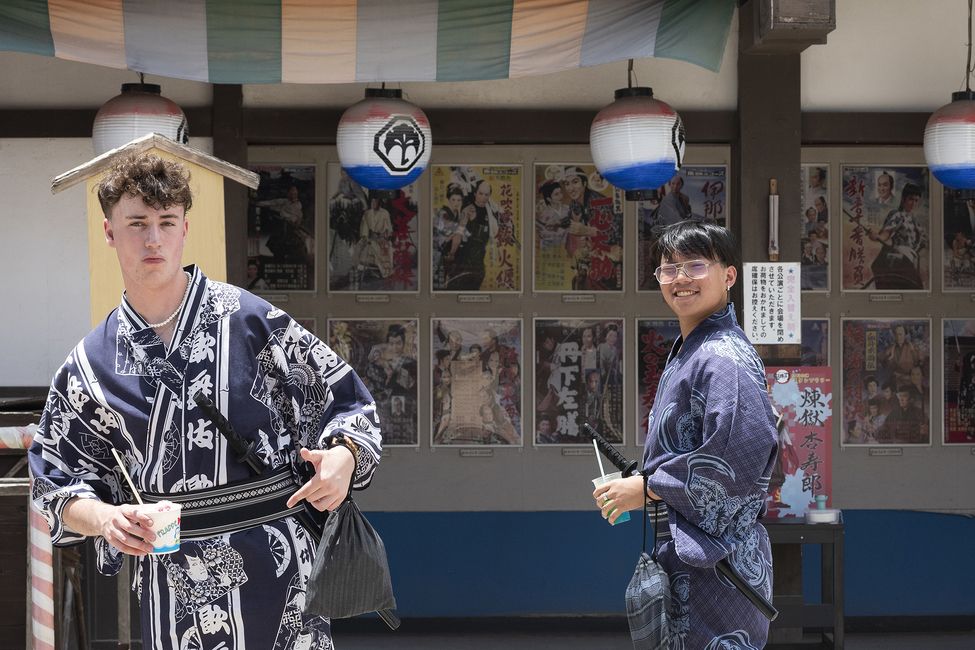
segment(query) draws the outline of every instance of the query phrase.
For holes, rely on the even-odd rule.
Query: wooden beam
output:
[[[248,143],[244,135],[243,98],[242,85],[216,84],[213,88],[212,122],[213,152],[216,157],[246,168],[248,160],[247,151]],[[247,189],[237,184],[224,180],[224,209],[227,282],[241,286],[246,280],[247,253],[247,208],[248,196]]]
[[[90,138],[97,109],[0,109],[0,138]],[[211,107],[184,109],[192,136],[210,137],[211,133]]]

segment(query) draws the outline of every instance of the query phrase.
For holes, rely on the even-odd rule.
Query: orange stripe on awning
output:
[[[48,0],[50,27],[55,49],[55,55],[59,58],[78,61],[116,68],[126,69],[123,9],[123,0]]]
[[[281,0],[281,20],[282,38],[281,75],[283,83],[339,83],[354,82],[356,78],[356,50],[357,0]]]
[[[513,8],[509,77],[513,78],[579,68],[581,59],[582,45],[585,32],[589,5],[588,0],[515,0]]]

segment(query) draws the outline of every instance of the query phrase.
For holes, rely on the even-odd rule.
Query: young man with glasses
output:
[[[715,564],[726,557],[740,576],[771,601],[772,559],[767,532],[757,519],[762,516],[777,449],[777,432],[767,393],[763,363],[739,326],[728,295],[738,276],[737,246],[730,232],[714,224],[684,221],[665,229],[653,248],[653,258],[661,263],[655,272],[665,301],[679,320],[681,335],[675,343],[660,381],[650,417],[644,455],[644,475],[617,480],[596,489],[593,495],[604,516],[613,521],[623,512],[643,507],[644,498],[665,503],[668,521],[658,556],[671,581],[670,633],[675,647],[704,648],[732,646],[743,650],[763,648],[768,636],[768,620],[733,586],[715,570]]]

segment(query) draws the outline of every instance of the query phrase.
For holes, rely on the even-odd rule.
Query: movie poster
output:
[[[316,287],[315,260],[316,225],[315,220],[316,193],[314,165],[250,165],[249,169],[261,176],[258,190],[251,190],[247,214],[248,232],[248,253],[245,289],[258,293],[272,291],[314,291]]]
[[[534,230],[534,291],[580,291],[589,292],[622,291],[624,274],[623,245],[623,193],[608,183],[592,164],[541,163],[535,165]]]
[[[847,291],[930,291],[930,201],[928,168],[920,166],[842,166],[842,290]]]
[[[522,165],[431,165],[432,249],[432,287],[434,291],[451,292],[521,292],[522,226]]]
[[[610,442],[619,445],[624,444],[623,421],[624,406],[623,319],[538,319],[534,321],[535,366],[534,371],[535,445],[591,445],[591,439],[583,428],[584,423],[590,424]]]
[[[766,377],[772,406],[777,416],[778,454],[770,482],[766,519],[804,517],[807,511],[816,507],[815,496],[827,495],[826,507],[831,507],[832,487],[832,420],[833,402],[831,370],[825,367],[772,367],[766,367]]]
[[[975,319],[943,319],[944,349],[944,444],[975,444]]]
[[[363,188],[348,176],[338,163],[329,164],[328,183],[328,280],[330,292],[376,293],[418,292],[418,216],[416,198],[416,182],[396,191],[394,196],[390,198]]]
[[[643,201],[637,203],[637,215],[639,227],[638,242],[638,291],[658,291],[659,286],[653,273],[661,261],[650,259],[650,250],[663,228],[683,220],[692,219],[714,223],[728,227],[727,202],[727,165],[685,165],[666,185],[659,188],[659,201]]]
[[[842,446],[887,445],[930,445],[930,379],[931,325],[928,319],[905,320],[887,319],[862,320],[842,319],[843,395]]]
[[[828,186],[829,168],[827,164],[802,164],[801,169],[800,190],[801,220],[801,289],[812,291],[829,291],[829,248],[830,242],[829,201]]]
[[[518,319],[435,318],[431,320],[432,414],[432,446],[519,446],[523,445],[522,424],[522,388],[521,379],[522,321]]]
[[[944,246],[943,263],[943,286],[945,291],[963,291],[970,292],[975,290],[975,199],[966,199],[956,196],[957,192],[945,187],[943,193]]]
[[[754,344],[755,349],[766,366],[829,366],[829,320],[824,318],[802,318],[801,323],[801,332],[802,340],[800,345],[770,345]]]
[[[636,441],[638,445],[643,446],[648,429],[648,419],[655,398],[659,380],[675,341],[681,335],[678,320],[663,320],[637,319],[638,340],[637,345],[637,383],[638,387]]]
[[[329,319],[328,324],[328,343],[332,350],[355,370],[374,398],[381,426],[384,446],[418,446],[418,363],[418,321],[414,319]]]

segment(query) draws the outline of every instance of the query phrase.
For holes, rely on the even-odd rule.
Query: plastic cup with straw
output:
[[[152,504],[154,511],[149,513],[153,522],[151,529],[156,535],[151,554],[166,554],[174,552],[179,549],[180,539],[181,504],[164,501]],[[115,449],[111,448],[112,453],[116,460],[138,504],[145,505],[121,457]]]
[[[614,480],[622,478],[621,472],[617,471],[607,475],[604,470],[601,455],[595,440],[593,440],[593,444],[600,473],[600,477],[592,479],[594,487],[598,487]],[[624,522],[629,521],[630,517],[629,512],[625,511],[610,525],[615,525]],[[607,520],[616,510],[614,507],[607,515]]]

